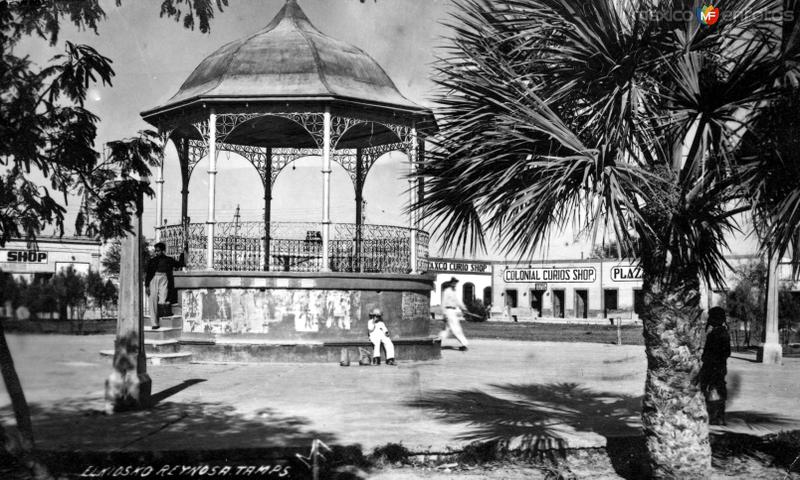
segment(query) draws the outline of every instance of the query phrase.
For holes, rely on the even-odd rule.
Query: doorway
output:
[[[542,309],[543,291],[539,290],[530,290],[530,307],[532,311],[532,316],[535,318],[542,318]]]
[[[564,302],[565,294],[564,290],[552,290],[553,312],[553,316],[557,318],[564,318],[565,313],[564,308]]]
[[[604,305],[603,303],[604,315],[607,319],[610,310],[618,310],[618,293],[617,289],[605,289],[603,297]]]
[[[588,290],[575,290],[575,318],[588,318]]]

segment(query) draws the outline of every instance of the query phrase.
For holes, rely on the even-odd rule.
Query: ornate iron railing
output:
[[[215,226],[215,232],[213,245],[214,270],[227,271],[277,271],[314,272],[323,270],[322,223],[271,222],[269,226],[270,236],[266,238],[264,222],[217,222]],[[424,231],[395,226],[343,224],[330,225],[329,262],[328,268],[332,271],[359,272],[407,273],[412,271],[412,245],[416,246],[416,264],[418,273],[427,271],[429,235]],[[189,252],[185,259],[188,270],[206,270],[206,223],[188,223],[180,225],[165,226],[160,229],[160,238],[167,246],[167,254],[177,257],[186,246]],[[416,242],[410,241],[414,234]]]

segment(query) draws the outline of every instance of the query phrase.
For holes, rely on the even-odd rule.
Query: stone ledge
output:
[[[188,271],[190,272],[175,272],[175,286],[178,290],[206,288],[250,288],[291,289],[356,290],[387,291],[422,291],[427,292],[433,289],[435,278],[433,274],[410,275],[406,274],[360,273],[326,272],[245,272],[223,271]]]

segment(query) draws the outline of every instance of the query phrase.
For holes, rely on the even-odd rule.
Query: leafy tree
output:
[[[115,278],[119,276],[121,259],[121,239],[117,238],[111,240],[101,259],[101,263],[102,264],[105,274]],[[143,242],[142,249],[142,260],[143,264],[146,264],[150,257],[149,242]]]
[[[783,331],[783,343],[797,343],[799,340],[796,335],[798,327],[800,327],[800,294],[783,288],[779,293],[779,323],[780,327]]]
[[[11,274],[4,272],[0,269],[0,307],[4,306],[9,301],[13,307],[17,306],[19,301],[20,291],[18,284],[14,279]]]
[[[754,333],[757,340],[765,321],[766,313],[766,292],[767,266],[762,262],[753,262],[740,267],[737,271],[737,283],[726,293],[725,306],[730,316],[734,318],[740,323],[742,328],[735,328],[740,325],[732,325],[734,336],[738,336],[738,331],[743,330],[743,345],[750,348]]]
[[[64,42],[63,53],[55,56],[49,64],[39,68],[26,57],[16,55],[14,49],[23,37],[36,36],[56,47],[63,22],[96,32],[105,15],[98,0],[25,0],[0,3],[0,97],[0,172],[0,247],[12,238],[24,237],[32,241],[45,227],[53,225],[63,234],[65,207],[56,198],[68,199],[72,194],[81,197],[83,207],[76,220],[76,231],[105,238],[118,237],[130,230],[131,219],[135,214],[135,200],[142,194],[153,195],[149,186],[134,179],[132,174],[144,175],[160,161],[161,147],[154,132],[141,132],[138,137],[109,143],[111,154],[104,160],[94,148],[98,118],[83,106],[90,83],[110,85],[114,74],[110,60],[89,46]],[[0,365],[12,402],[21,436],[24,464],[29,467],[37,478],[50,478],[46,468],[32,454],[34,444],[28,409],[0,324]],[[215,5],[220,12],[228,0],[162,0],[160,15],[182,22],[185,27],[193,29],[197,18],[201,32],[208,32]],[[40,185],[30,173],[40,173],[47,181]]]
[[[605,230],[628,252],[638,243],[643,274],[644,309],[641,313],[648,365],[641,417],[653,476],[657,478],[705,478],[710,474],[711,456],[704,399],[696,384],[704,331],[699,291],[701,279],[722,285],[726,234],[737,228],[736,217],[752,209],[771,236],[768,248],[782,253],[793,243],[798,247],[800,222],[790,220],[800,181],[787,181],[773,199],[763,196],[766,171],[778,172],[775,165],[742,153],[748,133],[766,139],[770,131],[759,126],[760,118],[798,83],[797,5],[776,0],[732,0],[724,4],[725,17],[712,27],[699,24],[691,2],[647,0],[633,4],[611,0],[576,2],[569,0],[459,0],[451,22],[452,36],[437,65],[439,133],[419,173],[425,180],[425,194],[417,206],[446,246],[483,249],[485,237],[499,238],[501,248],[511,254],[529,254],[546,243],[551,233],[571,225],[592,239]],[[787,156],[783,163],[796,163],[796,156]]]
[[[99,273],[92,270],[90,270],[86,276],[86,295],[93,300],[94,305],[100,309],[100,313],[102,317],[102,310],[106,302],[107,302],[105,284]]]
[[[478,322],[487,320],[490,312],[489,311],[481,299],[468,299],[465,303],[468,313],[471,313],[472,315],[465,316],[467,321],[473,321]]]
[[[87,288],[86,277],[78,272],[71,265],[56,274],[51,281],[57,297],[59,308],[59,312],[62,320],[71,319],[82,319],[86,306],[86,298]]]
[[[104,287],[105,293],[104,291],[105,304],[106,308],[112,305],[118,305],[118,290],[114,283],[110,280],[106,280]]]
[[[595,245],[590,253],[589,258],[625,258],[629,257],[638,259],[639,253],[638,245],[634,244],[630,251],[623,250],[623,247],[617,241],[612,240],[608,242],[604,242],[599,245]]]
[[[56,47],[63,20],[81,29],[97,30],[105,15],[98,0],[27,0],[0,3],[0,80],[3,101],[0,105],[0,117],[5,120],[0,127],[0,164],[4,173],[0,177],[0,204],[3,208],[0,218],[0,246],[12,238],[26,237],[33,240],[46,226],[53,225],[63,234],[65,206],[56,200],[56,194],[66,200],[70,194],[82,197],[84,206],[76,219],[76,230],[105,238],[121,236],[127,231],[135,212],[133,202],[139,193],[153,195],[149,187],[131,178],[131,174],[145,175],[159,160],[161,149],[157,134],[147,131],[135,138],[110,143],[111,155],[102,161],[94,146],[98,118],[83,106],[91,83],[111,85],[113,76],[112,61],[89,46],[64,42],[63,53],[56,55],[50,64],[38,69],[28,58],[15,55],[14,49],[23,36],[36,36]],[[215,3],[220,12],[228,0],[163,0],[160,13],[162,17],[173,18],[192,30],[197,18],[201,32],[209,32]],[[39,184],[29,175],[37,171],[48,180],[50,188]]]
[[[120,272],[121,254],[121,243],[120,239],[113,239],[108,245],[101,259],[101,264],[106,275],[114,277],[118,277]]]
[[[101,318],[103,315],[103,309],[110,307],[108,306],[117,302],[117,289],[111,280],[105,280],[96,272],[90,271],[86,278],[87,290],[87,295],[93,299],[95,304],[100,310]]]
[[[19,304],[25,306],[37,318],[41,318],[44,313],[51,314],[59,309],[58,297],[53,282],[43,277],[36,277],[29,283],[23,279],[19,281]]]

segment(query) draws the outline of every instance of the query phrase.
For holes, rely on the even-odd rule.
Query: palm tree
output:
[[[722,283],[726,235],[737,228],[737,218],[751,208],[754,180],[743,181],[754,158],[741,155],[742,140],[770,101],[781,93],[778,87],[796,62],[787,61],[787,39],[783,34],[784,4],[777,0],[731,0],[718,3],[722,18],[712,26],[701,24],[692,1],[459,0],[450,23],[453,32],[437,65],[440,132],[428,159],[418,171],[425,180],[425,195],[417,205],[447,248],[458,245],[473,250],[485,247],[485,237],[497,238],[503,251],[527,255],[546,242],[551,232],[571,227],[594,241],[598,234],[607,235],[619,244],[620,255],[638,250],[643,270],[644,308],[642,317],[648,367],[641,415],[654,478],[705,478],[710,472],[711,460],[705,403],[696,383],[703,332],[699,294],[701,281]]]

